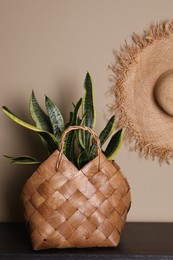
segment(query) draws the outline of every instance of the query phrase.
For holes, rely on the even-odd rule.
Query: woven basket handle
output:
[[[98,167],[100,167],[100,157],[101,153],[100,140],[96,133],[89,127],[85,126],[70,126],[65,130],[64,131],[62,135],[61,140],[60,150],[56,165],[56,170],[58,171],[62,158],[63,154],[63,150],[65,141],[65,138],[68,133],[73,130],[79,130],[79,129],[88,131],[89,132],[92,134],[93,138],[97,144],[98,149],[99,163]]]

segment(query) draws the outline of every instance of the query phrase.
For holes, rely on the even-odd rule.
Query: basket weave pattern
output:
[[[128,210],[129,210],[131,201],[129,184],[121,172],[118,166],[113,162],[108,160],[101,152],[95,159],[91,161],[79,171],[63,154],[57,171],[56,167],[57,163],[57,158],[60,158],[60,153],[57,149],[47,160],[43,162],[27,181],[23,189],[21,197],[24,210],[24,214],[25,220],[29,228],[32,244],[35,250],[50,248],[90,247],[104,247],[117,246],[120,240],[121,232],[125,223]]]

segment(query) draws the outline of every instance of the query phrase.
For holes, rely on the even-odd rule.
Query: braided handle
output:
[[[85,130],[92,134],[93,138],[97,144],[98,149],[99,163],[99,167],[100,165],[100,155],[101,153],[100,140],[96,133],[89,127],[85,126],[70,126],[65,130],[64,131],[61,138],[60,150],[56,165],[56,170],[58,171],[62,158],[63,154],[63,150],[65,141],[65,138],[68,133],[73,130],[77,130],[82,129],[80,130]]]

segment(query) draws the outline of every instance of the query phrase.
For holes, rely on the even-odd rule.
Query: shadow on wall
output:
[[[20,197],[22,189],[23,186],[25,182],[34,171],[34,166],[22,166],[16,165],[10,167],[6,175],[7,176],[3,182],[4,187],[3,190],[3,200],[5,215],[5,221],[22,221],[23,219],[22,208],[20,202]]]
[[[9,164],[9,160],[1,155],[0,162],[1,160],[1,165],[3,172],[1,178],[1,190],[2,196],[0,199],[4,201],[0,202],[3,204],[3,210],[2,215],[6,214],[5,215],[5,219],[6,217],[8,221],[18,221],[22,220],[22,212],[20,204],[20,195],[23,186],[25,182],[38,166],[39,165],[21,165]],[[3,147],[3,153],[12,156],[17,156],[26,154],[37,158],[42,161],[47,157],[46,151],[41,143],[37,134],[30,131],[16,124],[11,121],[10,126],[11,133],[15,138],[15,142],[20,144],[17,146],[16,145],[10,150]],[[25,119],[27,117],[20,114],[20,117]]]

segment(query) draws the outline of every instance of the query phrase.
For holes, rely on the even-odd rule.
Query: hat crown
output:
[[[173,116],[173,69],[169,69],[160,76],[155,85],[154,90],[155,100],[156,98],[157,103],[161,108],[163,111],[172,116]]]

